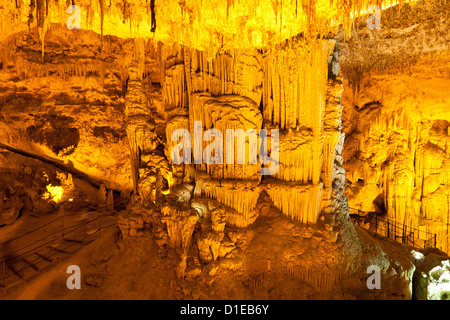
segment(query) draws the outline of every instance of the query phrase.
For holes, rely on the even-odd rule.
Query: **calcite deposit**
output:
[[[367,22],[375,18],[365,1],[188,0],[184,1],[104,0],[55,1],[45,0],[0,0],[0,259],[6,271],[0,271],[0,285],[5,284],[5,297],[53,298],[57,298],[254,299],[443,299],[448,270],[450,199],[450,132],[448,3],[444,1],[377,1],[382,16],[375,28]],[[15,249],[46,237],[43,230],[16,243],[16,236],[70,215],[78,222],[96,216],[94,229],[80,230],[80,239],[98,232],[95,240],[65,239],[83,245],[76,255],[57,248],[73,264],[86,268],[86,292],[61,290],[56,261],[43,278],[39,269],[31,279],[17,275]],[[373,268],[380,271],[381,289],[372,289],[366,282]],[[428,264],[419,264],[414,253],[427,250]],[[416,266],[432,277],[428,282],[420,278]],[[102,215],[115,220],[111,226],[101,225]],[[62,220],[62,238],[73,226]],[[43,257],[33,246],[35,257]]]
[[[419,3],[402,11],[392,8],[386,10],[385,28],[372,34],[363,27],[355,30],[352,38],[341,45],[341,65],[344,70],[348,70],[349,76],[346,82],[349,88],[342,94],[344,131],[347,135],[344,150],[348,197],[350,207],[366,211],[379,211],[401,224],[410,225],[422,231],[419,237],[424,237],[426,231],[437,234],[437,247],[447,253],[449,248],[448,228],[449,206],[449,125],[450,113],[448,89],[450,85],[448,77],[449,67],[448,45],[450,38],[447,26],[438,22],[446,20],[448,3],[433,7],[425,3]],[[434,27],[429,30],[432,19]]]

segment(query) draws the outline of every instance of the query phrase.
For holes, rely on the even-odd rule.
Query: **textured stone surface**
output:
[[[14,4],[0,0],[0,223],[5,216],[8,224],[0,229],[1,242],[20,230],[24,215],[45,216],[85,208],[80,219],[91,216],[93,207],[118,210],[118,228],[73,258],[87,264],[86,293],[61,293],[53,282],[48,294],[137,298],[214,299],[304,299],[315,298],[410,299],[414,268],[410,251],[400,244],[372,236],[370,232],[351,224],[348,205],[370,211],[381,210],[394,220],[438,233],[438,247],[448,251],[449,116],[448,111],[448,32],[445,19],[449,4],[416,4],[384,9],[381,30],[371,30],[366,27],[367,13],[357,20],[352,32],[346,19],[352,10],[365,7],[361,1],[272,2],[268,1],[156,1],[156,21],[150,1],[81,1],[83,30],[66,29],[65,2],[49,2],[49,16],[39,0],[28,29],[29,5],[19,0]],[[194,122],[202,121],[202,131],[236,129],[268,129],[268,156],[276,155],[272,130],[279,129],[279,168],[274,176],[261,176],[263,162],[238,164],[192,163],[173,164],[171,153],[180,141],[172,141],[172,133],[183,128],[194,137]],[[383,291],[369,291],[366,284],[368,266],[380,267]],[[233,147],[236,156],[252,148],[250,141]],[[203,152],[210,144],[204,140],[198,150],[191,140],[192,151]],[[113,247],[105,262],[97,257]]]
[[[396,7],[388,9],[383,15],[383,28],[373,33],[362,25],[354,30],[350,40],[342,39],[340,46],[342,54],[340,60],[346,78],[342,97],[344,130],[347,136],[345,141],[343,155],[345,162],[348,195],[350,207],[366,211],[377,211],[392,218],[400,224],[406,224],[423,231],[415,236],[426,241],[425,231],[437,234],[437,247],[448,252],[448,217],[450,213],[448,176],[450,168],[449,135],[450,114],[448,88],[450,84],[448,79],[449,67],[448,42],[450,37],[445,21],[449,10],[448,4],[427,5],[423,2],[400,9]]]

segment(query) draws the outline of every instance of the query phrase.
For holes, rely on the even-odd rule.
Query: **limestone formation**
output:
[[[23,298],[129,298],[184,299],[448,299],[450,190],[449,30],[447,21],[450,5],[447,1],[379,1],[381,20],[369,10],[367,1],[180,0],[154,1],[134,0],[24,1],[0,0],[0,267],[0,284],[9,287],[2,294]],[[40,263],[56,262],[63,253],[82,267],[86,291],[59,290],[59,264],[42,268]],[[368,270],[379,270],[383,290],[372,290],[367,286]],[[27,277],[20,265],[35,273],[50,272],[45,276]],[[59,258],[47,257],[43,247]],[[67,250],[80,245],[78,254]]]

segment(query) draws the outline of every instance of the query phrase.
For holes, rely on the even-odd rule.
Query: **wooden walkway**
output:
[[[97,213],[94,217],[73,222],[70,217],[80,218],[82,216],[78,213],[59,217],[46,224],[0,244],[0,288],[6,288],[17,284],[36,275],[94,241],[99,238],[102,230],[118,225],[116,216],[101,214],[97,212],[102,208],[98,208],[91,213]],[[36,232],[45,233],[46,230],[49,231],[45,236],[36,241]],[[15,246],[19,241],[23,244],[19,247]]]

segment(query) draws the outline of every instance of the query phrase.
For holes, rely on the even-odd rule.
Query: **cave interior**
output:
[[[448,24],[450,5],[446,0],[391,1],[335,0],[202,0],[0,0],[0,299],[300,299],[450,299],[450,102],[450,34]],[[82,290],[68,290],[67,267],[75,265],[82,270]],[[370,269],[378,271],[379,286],[369,287]]]

